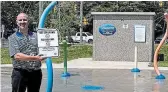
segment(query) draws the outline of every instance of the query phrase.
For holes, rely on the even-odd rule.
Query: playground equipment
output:
[[[53,72],[52,61],[51,57],[48,57],[46,60],[47,69],[48,75],[48,80],[46,92],[52,92],[53,82]],[[49,13],[54,7],[57,3],[58,2],[54,1],[50,3],[46,8],[41,16],[40,20],[39,21],[39,28],[44,28],[44,26],[46,18]]]
[[[92,91],[103,90],[105,88],[101,86],[86,85],[82,87],[82,89],[88,91]]]
[[[64,53],[64,71],[61,76],[64,77],[70,77],[70,73],[67,72],[67,44],[66,40],[63,40]]]
[[[137,56],[137,46],[135,46],[135,50],[134,59],[134,68],[130,71],[133,72],[140,72],[140,70],[136,67],[138,67]]]
[[[162,74],[160,72],[158,68],[158,63],[157,62],[159,61],[157,61],[159,50],[160,52],[160,49],[164,43],[168,36],[168,25],[167,23],[167,28],[164,36],[157,48],[156,48],[154,56],[154,69],[157,74],[156,79],[165,79],[165,76]],[[168,18],[168,13],[165,13],[164,15],[167,20]]]

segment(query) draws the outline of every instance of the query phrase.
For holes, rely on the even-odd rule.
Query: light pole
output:
[[[39,21],[41,16],[41,15],[43,11],[43,1],[39,1]]]
[[[61,22],[61,21],[60,17],[61,19],[60,12],[61,14],[60,10],[61,6],[61,2],[59,0],[58,5],[58,22],[59,20],[58,28],[59,30],[58,34],[59,32],[60,42],[62,41],[62,40],[60,32],[61,28],[60,30]]]
[[[1,35],[3,39],[2,31],[1,22],[1,0],[0,2],[0,25]]]
[[[83,17],[83,1],[81,1],[80,6],[80,43],[82,43],[83,37],[82,38],[83,25],[83,21],[82,23]]]

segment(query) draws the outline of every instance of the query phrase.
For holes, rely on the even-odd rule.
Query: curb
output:
[[[72,69],[73,68],[86,69],[131,69],[134,67],[122,67],[124,66],[120,67],[122,66],[118,67],[120,66],[116,67],[112,67],[98,66],[70,66],[67,68]],[[56,69],[60,68],[64,68],[63,65],[64,64],[53,64],[53,68]],[[11,68],[12,66],[12,64],[1,64],[0,67],[3,68]],[[141,70],[154,70],[154,68],[152,67],[146,67],[142,68],[138,68]],[[168,70],[168,68],[166,67],[159,67],[159,70]],[[45,64],[42,64],[41,68],[44,69],[46,69],[47,68]]]

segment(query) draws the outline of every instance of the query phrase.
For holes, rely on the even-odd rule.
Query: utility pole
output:
[[[0,29],[2,33],[1,22],[1,0],[0,2]],[[2,34],[1,33],[1,35],[2,35]]]
[[[80,6],[80,43],[82,43],[83,39],[82,35],[83,27],[83,21],[82,23],[83,17],[83,1],[81,1]]]
[[[60,18],[60,13],[61,3],[59,1],[58,6],[58,12],[59,24],[59,31],[60,29],[60,21],[61,23]]]
[[[3,1],[0,1],[0,27],[1,33],[1,37],[3,40],[4,31],[3,27],[2,29],[1,18],[1,2]]]
[[[60,17],[61,19],[60,15],[61,11],[60,13],[61,3],[59,0],[58,5],[58,20],[59,18],[58,22],[59,20],[58,28],[59,32],[57,33],[59,33],[60,41],[61,43],[62,40],[60,32],[61,28],[60,30],[61,26],[60,28],[61,24],[61,20]]]
[[[118,11],[119,7],[118,3],[119,3],[117,0],[117,13]]]
[[[43,1],[39,1],[39,21],[41,16],[42,15],[43,9]]]

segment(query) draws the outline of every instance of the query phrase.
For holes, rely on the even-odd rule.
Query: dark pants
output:
[[[24,70],[20,69],[13,69],[12,76],[12,92],[25,92],[25,91],[27,87],[27,92],[39,92],[41,84],[42,76],[42,72],[41,70],[31,71]]]

